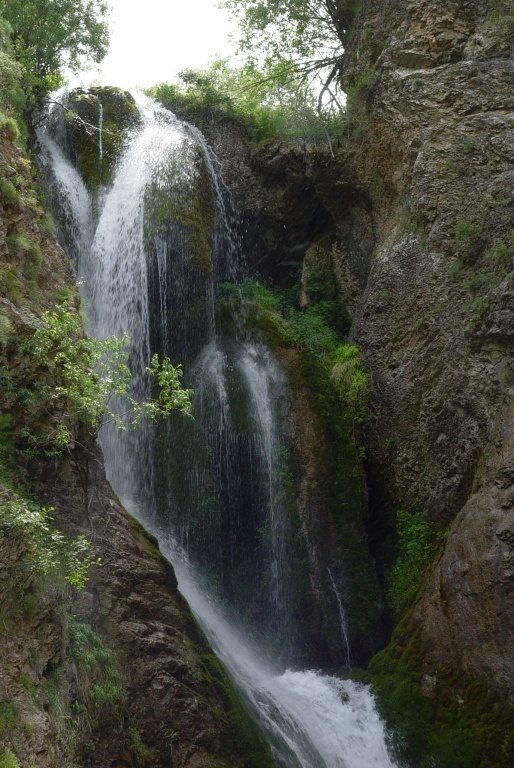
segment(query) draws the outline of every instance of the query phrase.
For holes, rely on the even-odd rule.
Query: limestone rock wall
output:
[[[418,3],[364,3],[347,53],[346,88],[357,97],[354,115],[362,129],[363,170],[374,202],[377,234],[369,279],[354,319],[352,338],[360,344],[373,377],[373,429],[370,433],[372,484],[380,489],[376,502],[401,507],[423,506],[441,531],[450,525],[444,553],[412,618],[433,665],[446,665],[489,680],[490,685],[512,698],[514,694],[514,660],[504,642],[514,620],[510,563],[512,477],[507,468],[513,463],[510,421],[513,395],[512,310],[514,203],[514,117],[512,41],[513,3],[440,3],[432,1]]]

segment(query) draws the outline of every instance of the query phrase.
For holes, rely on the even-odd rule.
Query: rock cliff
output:
[[[512,449],[511,434],[514,193],[512,54],[513,7],[511,3],[364,3],[347,52],[346,87],[355,104],[355,117],[362,129],[361,176],[373,203],[376,232],[369,279],[354,316],[352,336],[360,345],[373,376],[372,406],[376,412],[370,437],[372,484],[394,507],[425,507],[438,529],[448,532],[443,554],[412,617],[412,626],[418,627],[427,664],[460,668],[472,677],[481,678],[512,701],[514,694],[514,659],[504,643],[514,620],[509,546]]]

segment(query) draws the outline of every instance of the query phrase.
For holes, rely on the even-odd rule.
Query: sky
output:
[[[96,82],[128,88],[139,86],[145,87],[161,82],[169,82],[178,71],[184,68],[200,68],[205,66],[214,55],[228,56],[235,51],[235,44],[230,42],[229,37],[236,29],[227,12],[217,7],[217,0],[107,0],[112,10],[110,16],[111,40],[110,50],[101,66],[100,72],[93,70],[80,78],[81,82]]]

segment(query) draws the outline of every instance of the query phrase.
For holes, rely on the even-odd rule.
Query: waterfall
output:
[[[103,105],[99,99],[99,123],[98,127],[99,135],[99,158],[101,163],[103,156]]]
[[[327,570],[332,588],[335,595],[338,607],[341,631],[342,638],[346,647],[346,665],[350,671],[351,669],[351,657],[348,633],[348,624],[346,614],[340,592],[334,579],[330,567]]]
[[[299,522],[295,519],[293,485],[295,462],[289,415],[291,406],[285,373],[268,349],[234,320],[232,330],[219,323],[216,312],[220,283],[235,283],[240,273],[240,255],[216,159],[199,132],[145,99],[137,102],[145,121],[141,129],[134,131],[118,163],[111,186],[104,191],[93,216],[90,197],[62,141],[62,132],[50,126],[39,132],[41,151],[61,238],[76,263],[94,333],[100,338],[126,331],[131,339],[130,361],[136,394],[143,396],[149,392],[145,369],[154,350],[184,364],[186,385],[194,387],[194,421],[186,423],[179,415],[159,427],[146,425],[137,432],[104,429],[101,437],[109,480],[127,508],[158,536],[163,553],[173,562],[181,590],[269,740],[277,765],[287,768],[386,768],[393,765],[387,753],[385,734],[367,687],[311,671],[292,671],[303,636],[302,598],[291,574],[297,571],[308,584],[307,556]],[[345,615],[340,594],[329,570],[340,611],[341,627],[349,655]]]

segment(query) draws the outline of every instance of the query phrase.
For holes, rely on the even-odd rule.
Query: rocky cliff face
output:
[[[355,115],[361,126],[364,175],[374,206],[376,233],[370,277],[354,318],[352,337],[360,344],[373,375],[374,430],[371,436],[371,468],[382,492],[396,507],[426,507],[439,530],[450,525],[444,553],[412,618],[432,664],[460,667],[473,677],[482,677],[512,700],[514,693],[514,661],[504,643],[514,621],[509,543],[512,448],[510,422],[512,395],[512,303],[514,204],[512,3],[423,3],[368,3],[363,7],[348,51],[347,86],[352,98],[357,92]]]
[[[419,653],[416,664],[431,682],[421,688],[429,699],[448,670],[484,682],[485,687],[512,703],[514,696],[512,546],[513,538],[512,411],[513,395],[514,117],[513,76],[514,9],[510,0],[455,2],[368,1],[361,3],[346,47],[343,85],[348,94],[349,134],[332,149],[307,142],[271,142],[237,152],[237,138],[214,127],[211,132],[241,210],[250,261],[265,275],[281,282],[294,263],[303,260],[304,282],[320,248],[332,263],[340,297],[352,317],[350,340],[360,346],[371,381],[367,464],[372,522],[369,528],[371,548],[380,568],[390,567],[389,532],[397,509],[426,510],[436,531],[444,532],[444,545],[412,614],[402,624],[401,650],[415,637]],[[243,178],[248,194],[236,180]]]

